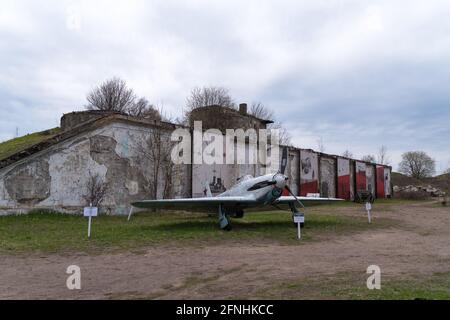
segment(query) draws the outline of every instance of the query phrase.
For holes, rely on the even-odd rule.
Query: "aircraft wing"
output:
[[[344,201],[344,199],[334,198],[329,198],[309,197],[297,197],[297,199],[301,201],[303,204],[308,205],[319,204],[323,204],[335,202]],[[296,203],[296,199],[292,196],[282,196],[275,201],[275,204],[288,204],[293,202]]]
[[[173,199],[153,200],[145,200],[132,203],[132,206],[139,208],[159,209],[172,210],[203,211],[202,209],[209,211],[217,211],[220,203],[227,207],[246,206],[256,205],[258,203],[253,198],[236,196],[237,197],[214,197],[192,198]]]

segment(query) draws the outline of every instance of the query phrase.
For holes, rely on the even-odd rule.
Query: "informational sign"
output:
[[[85,207],[84,210],[84,216],[87,217],[97,217],[98,215],[98,208],[96,207]]]
[[[296,213],[298,214],[294,214],[293,219],[295,224],[297,224],[298,238],[300,241],[301,239],[301,224],[304,224],[305,220],[304,214],[300,213]]]
[[[84,210],[84,216],[89,218],[88,223],[88,238],[92,237],[91,236],[91,231],[92,217],[97,217],[98,215],[98,208],[96,207],[92,207],[85,207]]]

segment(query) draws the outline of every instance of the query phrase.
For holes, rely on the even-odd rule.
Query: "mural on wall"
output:
[[[324,157],[320,157],[320,193],[322,197],[328,198],[332,198],[336,197],[336,160],[332,158]]]
[[[350,159],[338,158],[338,198],[350,200],[351,196],[350,184]]]
[[[377,184],[376,183],[377,189],[377,198],[385,198],[385,180],[384,167],[382,166],[377,166],[376,170],[376,174]]]
[[[300,155],[300,195],[305,196],[309,193],[318,193],[319,190],[318,185],[318,155],[314,152],[310,150],[301,150]]]
[[[367,190],[371,192],[374,196],[376,195],[375,184],[375,167],[372,165],[366,165],[366,186]]]
[[[357,161],[355,165],[356,177],[356,189],[355,191],[357,192],[368,189],[367,188],[366,175],[366,164],[361,162],[359,162]]]
[[[245,145],[246,155],[245,164],[225,164],[226,160],[225,147],[225,140],[224,143],[223,164],[192,164],[192,196],[195,198],[206,196],[206,184],[209,184],[210,189],[213,196],[216,196],[224,192],[237,183],[239,179],[247,175],[258,176],[265,173],[261,170],[261,166],[256,164],[248,164],[249,161],[248,156],[249,149],[248,144]],[[209,143],[204,141],[203,144],[203,151]],[[235,155],[237,149],[235,147]]]

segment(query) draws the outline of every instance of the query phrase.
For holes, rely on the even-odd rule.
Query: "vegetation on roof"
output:
[[[60,132],[60,128],[53,128],[47,130],[30,134],[2,142],[0,144],[0,160],[7,158],[12,155],[19,152],[24,150],[36,144],[52,137]]]

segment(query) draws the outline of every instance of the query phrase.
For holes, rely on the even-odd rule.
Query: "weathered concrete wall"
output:
[[[288,165],[286,169],[286,175],[289,177],[288,184],[290,188],[295,195],[299,195],[300,177],[300,170],[299,166],[300,150],[298,149],[289,149]]]
[[[392,197],[393,193],[392,195],[391,174],[391,169],[385,167],[384,171],[385,179],[385,196],[388,197]]]
[[[366,165],[366,182],[367,190],[371,192],[374,196],[376,195],[375,182],[375,167],[372,165]]]
[[[102,204],[103,210],[110,213],[123,214],[127,213],[132,201],[145,199],[149,198],[148,188],[151,164],[140,157],[137,147],[147,140],[153,129],[149,127],[136,126],[118,122],[78,136],[75,138],[55,145],[1,170],[0,175],[0,207],[4,209],[11,208],[26,210],[32,208],[49,208],[64,211],[80,210],[80,206],[88,205],[84,197],[87,193],[86,187],[91,173],[98,174],[108,186],[108,192]],[[172,197],[189,197],[191,193],[190,180],[191,182],[190,169],[188,165],[180,165],[175,168],[176,173],[172,179]],[[158,197],[162,197],[164,182],[164,177],[161,171],[159,180]],[[168,130],[165,134],[171,134]]]
[[[201,121],[203,129],[216,129],[220,130],[225,134],[227,129],[241,129],[245,130],[249,129],[253,129],[257,130],[266,128],[266,121],[254,117],[248,114],[245,114],[229,108],[223,108],[219,106],[208,106],[193,110],[191,114],[190,125],[192,128],[195,121]]]
[[[201,197],[205,196],[205,186],[208,182],[213,195],[217,195],[224,192],[238,182],[238,179],[244,176],[249,175],[256,177],[265,173],[263,167],[257,163],[255,164],[250,164],[249,157],[250,148],[248,143],[240,147],[245,148],[246,158],[243,164],[226,164],[226,142],[224,138],[222,163],[208,164],[192,164],[192,197]],[[238,143],[235,143],[235,160],[236,162],[237,147]],[[210,143],[203,141],[203,148],[207,147]]]
[[[337,175],[336,170],[336,159],[331,158],[322,156],[320,158],[320,193],[322,197],[336,197],[336,179]]]
[[[355,199],[355,179],[355,161],[350,160],[350,200],[354,201]]]

